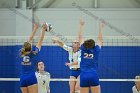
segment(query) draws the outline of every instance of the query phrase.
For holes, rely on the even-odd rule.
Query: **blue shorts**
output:
[[[81,71],[79,70],[71,70],[70,72],[70,76],[74,76],[76,78],[80,75]]]
[[[37,80],[35,74],[36,73],[29,73],[31,74],[21,75],[20,78],[20,87],[27,87],[32,85],[37,84]]]
[[[98,75],[96,71],[91,71],[93,72],[81,72],[80,77],[80,87],[87,87],[98,86],[99,84],[99,79]]]

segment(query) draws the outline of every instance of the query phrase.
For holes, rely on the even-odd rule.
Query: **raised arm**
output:
[[[46,23],[45,22],[42,26],[42,32],[40,36],[39,40],[36,46],[37,47],[38,47],[40,51],[42,44],[46,31],[47,27]]]
[[[80,21],[78,36],[79,42],[81,45],[84,41],[83,32],[84,25],[84,22],[81,18]]]
[[[99,32],[97,40],[98,40],[97,43],[100,47],[103,45],[103,37],[102,32],[103,34],[104,26],[105,24],[102,22],[100,22],[99,27]]]
[[[68,46],[57,37],[55,37],[52,39],[53,43],[56,43],[61,47],[67,51],[72,51],[72,47],[70,47]]]
[[[65,46],[64,45],[64,43],[57,37],[55,37],[52,39],[53,43],[56,43],[61,47]]]
[[[35,23],[34,26],[34,28],[29,38],[28,42],[30,42],[31,43],[33,39],[33,37],[34,37],[36,32],[38,29],[38,24]]]

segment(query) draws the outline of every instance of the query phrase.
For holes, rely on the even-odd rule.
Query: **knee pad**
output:
[[[75,91],[75,93],[80,93],[80,90],[76,90],[78,91]]]

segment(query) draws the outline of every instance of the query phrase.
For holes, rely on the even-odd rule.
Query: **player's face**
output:
[[[135,84],[138,86],[140,86],[140,79],[136,79],[139,81],[135,81]]]
[[[39,72],[40,71],[44,71],[44,67],[45,69],[44,64],[43,62],[39,62],[38,65]]]
[[[72,47],[74,51],[78,51],[80,47],[80,45],[79,41],[76,41],[76,40],[72,43]]]

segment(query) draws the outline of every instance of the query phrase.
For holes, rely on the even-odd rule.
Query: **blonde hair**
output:
[[[135,76],[135,79],[140,79],[140,76]]]
[[[136,79],[135,84],[136,86],[137,84],[140,80],[140,76],[135,76],[135,81]]]
[[[30,52],[31,51],[31,47],[32,47],[30,42],[24,42],[23,46],[20,51],[20,52],[22,56],[26,53],[24,52]]]

